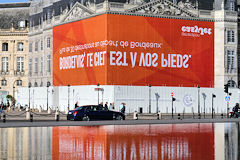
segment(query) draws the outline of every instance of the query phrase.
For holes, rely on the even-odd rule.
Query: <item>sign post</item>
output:
[[[229,118],[229,116],[228,111],[229,113],[229,108],[230,96],[228,94],[226,97],[225,95],[225,100],[227,103],[227,118]]]
[[[174,118],[173,113],[173,101],[175,101],[177,99],[172,96],[174,96],[173,92],[171,92],[172,102],[172,120]]]
[[[214,111],[215,113],[213,105],[214,104],[213,101],[215,97],[216,99],[216,95],[214,94],[212,94],[212,118],[213,120],[214,114],[213,115]]]

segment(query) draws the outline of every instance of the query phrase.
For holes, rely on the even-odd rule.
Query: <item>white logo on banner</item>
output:
[[[197,26],[182,26],[181,31],[182,29],[182,36],[186,36],[199,37],[204,35],[208,35],[206,34],[211,35],[212,33],[212,29],[210,28],[204,28]]]
[[[183,98],[183,101],[184,105],[188,107],[192,105],[193,103],[193,99],[191,95],[190,94],[186,94]]]

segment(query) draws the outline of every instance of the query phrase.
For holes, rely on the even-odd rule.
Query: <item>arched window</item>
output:
[[[36,81],[34,84],[34,87],[38,87],[38,85]]]
[[[232,80],[229,80],[228,82],[228,86],[232,88],[236,86],[236,82]]]

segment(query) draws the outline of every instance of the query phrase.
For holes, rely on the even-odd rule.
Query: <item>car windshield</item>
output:
[[[80,110],[84,107],[81,106],[76,108],[74,109],[76,110]]]

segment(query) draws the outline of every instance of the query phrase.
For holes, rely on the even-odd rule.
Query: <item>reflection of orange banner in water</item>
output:
[[[77,160],[90,159],[93,157],[96,159],[106,159],[106,132],[104,128],[102,127],[53,127],[53,133],[52,138],[53,136],[52,147],[53,159],[62,159]]]
[[[104,14],[79,21],[57,26],[53,28],[53,83],[55,86],[68,85],[95,85],[99,83],[103,85],[147,85],[149,84],[157,86],[165,85],[170,86],[179,86],[190,87],[198,85],[202,87],[209,87],[214,85],[214,22],[185,20],[135,16]]]
[[[119,159],[128,159],[126,160],[135,159],[173,159],[177,160],[181,159],[183,160],[187,159],[202,160],[214,160],[214,136],[212,124],[185,124],[183,125],[156,125],[126,126],[112,126],[90,127],[53,127],[53,143],[52,147],[53,151],[53,159],[108,159],[112,160]]]

